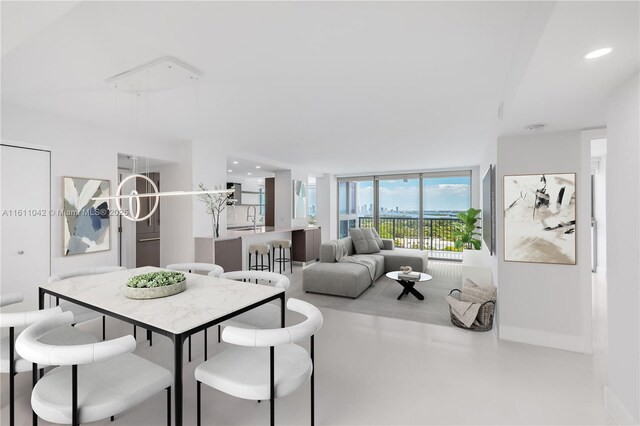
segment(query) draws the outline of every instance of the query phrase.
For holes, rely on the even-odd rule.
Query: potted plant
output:
[[[459,250],[460,249],[481,250],[481,240],[475,237],[481,234],[475,231],[478,229],[477,223],[480,219],[481,210],[472,208],[470,208],[466,211],[460,212],[457,215],[459,222],[454,223],[452,235],[454,239],[454,247]]]
[[[181,292],[186,289],[186,278],[184,274],[180,272],[166,271],[159,271],[137,275],[132,277],[128,280],[124,290],[124,295],[129,298],[136,299],[149,299],[170,296]]]

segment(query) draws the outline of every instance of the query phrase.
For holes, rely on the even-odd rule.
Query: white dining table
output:
[[[182,426],[183,400],[182,371],[183,365],[183,343],[191,335],[276,299],[280,299],[281,307],[281,326],[284,327],[285,317],[285,290],[269,286],[235,281],[197,274],[185,273],[187,287],[185,291],[172,296],[154,299],[139,300],[126,298],[123,290],[128,279],[134,275],[165,270],[157,267],[142,267],[103,274],[73,277],[49,284],[44,284],[39,287],[39,308],[44,309],[44,301],[47,294],[66,300],[170,338],[174,345],[174,425]]]

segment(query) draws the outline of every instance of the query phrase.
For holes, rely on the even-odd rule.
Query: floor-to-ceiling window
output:
[[[348,228],[360,227],[365,228],[374,226],[374,183],[372,178],[364,178],[366,179],[341,180],[338,187],[339,195],[339,234],[340,238],[347,237],[349,233]]]
[[[461,211],[465,211],[471,207],[471,173],[467,171],[457,172],[426,173],[422,175],[423,209],[423,229],[424,241],[423,248],[435,252],[453,252],[458,251],[454,248],[452,234],[457,214]]]
[[[349,228],[358,227],[375,227],[383,238],[393,239],[396,247],[432,250],[431,257],[457,258],[452,235],[457,213],[468,209],[471,205],[471,172],[467,170],[446,172],[429,172],[404,175],[388,175],[351,178],[339,178],[338,183],[338,203],[339,237],[349,236]]]
[[[377,228],[381,237],[393,239],[396,246],[404,248],[421,248],[420,235],[420,179],[419,175],[381,177],[376,179],[378,183],[378,209],[379,215]]]

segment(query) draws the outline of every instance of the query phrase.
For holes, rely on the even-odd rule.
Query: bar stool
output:
[[[291,250],[292,244],[291,240],[272,240],[273,262],[273,269],[275,273],[275,265],[277,261],[279,264],[279,273],[282,273],[283,266],[286,273],[286,263],[288,262],[290,265],[290,270],[292,274]],[[286,249],[290,250],[289,251],[289,258],[286,257]],[[276,257],[276,249],[279,249],[279,257]]]
[[[270,246],[265,243],[254,243],[249,246],[249,256],[248,269],[262,271],[266,270],[271,271],[271,255]],[[264,260],[264,255],[268,255],[268,262],[265,267]],[[255,265],[252,265],[252,254],[255,254]],[[258,264],[258,255],[260,255],[260,264]]]

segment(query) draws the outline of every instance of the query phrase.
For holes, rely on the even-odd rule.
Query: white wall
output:
[[[591,292],[590,269],[590,145],[582,143],[580,131],[563,132],[498,138],[497,151],[497,205],[498,274],[500,282],[498,302],[499,310],[499,338],[580,352],[591,352]],[[504,262],[503,231],[503,203],[502,190],[503,176],[508,175],[543,173],[571,173],[576,173],[576,192],[577,196],[576,219],[577,225],[576,234],[577,242],[576,265],[563,265],[509,262]]]
[[[10,104],[2,104],[2,139],[51,146],[51,192],[53,209],[63,209],[61,177],[67,176],[92,177],[111,180],[112,193],[117,187],[118,152],[179,163],[177,174],[189,173],[191,151],[189,142],[182,143],[147,139],[140,135],[121,132],[82,121]],[[52,272],[101,265],[118,265],[117,220],[112,219],[111,228],[111,249],[108,251],[70,256],[63,256],[63,226],[62,217],[52,217]],[[168,211],[163,213],[162,229],[168,226],[180,231],[173,240],[165,240],[163,235],[162,245],[166,244],[178,247],[186,247],[191,239],[191,215],[177,215]],[[163,180],[163,186],[168,189],[169,181]]]
[[[218,142],[210,140],[194,140],[192,143],[192,173],[191,188],[197,189],[200,183],[203,183],[208,189],[212,189],[217,186],[226,189],[227,175],[226,167],[227,157],[226,149]],[[193,217],[193,237],[205,237],[212,236],[213,232],[211,216],[207,214],[205,204],[196,197],[193,197],[192,205]],[[220,233],[225,232],[227,224],[227,216],[224,211],[220,216]]]
[[[292,223],[292,177],[291,170],[284,170],[275,172],[275,227],[290,227]]]
[[[322,241],[328,241],[336,238],[337,234],[337,180],[335,175],[327,174],[316,179],[316,194],[317,198],[316,202],[317,210],[317,225],[321,227]]]
[[[289,186],[290,187],[291,195],[290,199],[291,205],[291,215],[292,213],[291,226],[294,227],[303,227],[308,226],[309,222],[308,214],[309,208],[309,204],[308,191],[307,193],[306,212],[306,216],[302,218],[293,218],[293,180],[298,180],[304,182],[308,190],[308,186],[309,174],[305,171],[300,169],[294,168],[291,171],[291,177],[292,181]]]
[[[601,156],[598,161],[598,169],[594,176],[594,215],[597,225],[597,272],[605,272],[607,265],[607,252],[606,248],[607,234],[606,205],[607,207],[606,188],[607,156]]]
[[[180,196],[178,197],[160,197],[160,233],[161,237],[160,258],[160,265],[165,266],[172,263],[190,262],[195,259],[195,249],[192,236],[189,232],[192,228],[193,209],[191,200],[192,196]],[[159,167],[162,191],[168,191],[189,190],[191,181],[190,155],[186,155],[182,163],[166,165]]]
[[[607,110],[607,161],[609,166],[607,172],[607,252],[613,254],[607,259],[608,315],[608,373],[607,406],[619,423],[639,423],[640,419],[640,252],[638,241],[640,234],[640,223],[637,216],[640,206],[640,147],[640,134],[639,75],[637,74],[611,95]]]
[[[478,208],[482,209],[483,201],[485,196],[482,186],[482,180],[490,165],[497,167],[497,137],[492,137],[487,143],[479,168],[477,183],[479,196]],[[496,251],[490,254],[488,246],[483,241],[481,250],[482,254],[482,265],[491,269],[492,281],[492,285],[499,286],[498,275],[498,256]],[[496,186],[495,195],[495,203],[494,207],[496,216],[501,214],[500,203],[500,195]],[[497,230],[495,230],[496,234],[496,245],[495,250],[497,250],[497,246],[500,242],[497,237]],[[497,309],[496,320],[499,315],[499,306]],[[496,179],[497,186],[497,169],[495,173]],[[497,220],[495,225],[497,228]],[[485,195],[490,196],[490,194]]]

